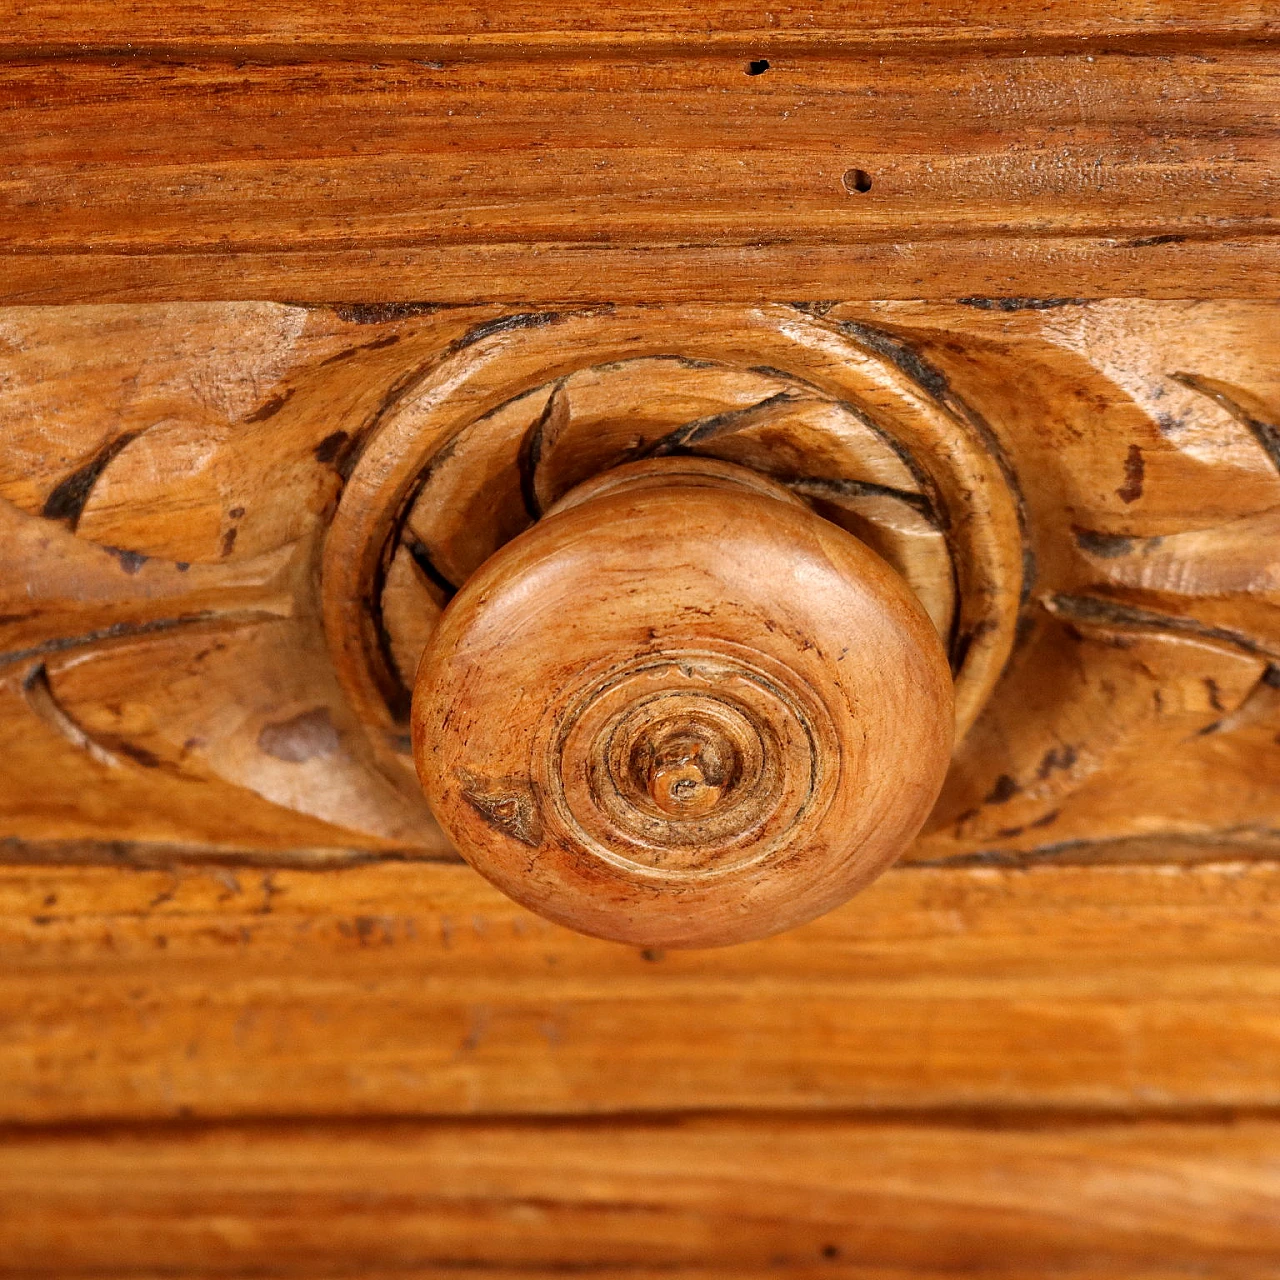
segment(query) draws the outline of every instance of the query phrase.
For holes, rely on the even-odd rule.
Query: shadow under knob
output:
[[[871,550],[772,482],[748,470],[708,460],[672,458],[630,464],[588,480],[482,566],[449,605],[423,656],[413,697],[413,748],[422,785],[438,819],[469,863],[510,896],[544,916],[589,934],[649,947],[691,947],[729,944],[778,932],[827,911],[866,884],[905,849],[925,819],[942,784],[952,747],[952,680],[938,636],[907,584]]]

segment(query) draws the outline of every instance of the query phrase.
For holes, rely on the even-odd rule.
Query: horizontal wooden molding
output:
[[[484,61],[399,55],[266,65],[116,56],[0,63],[0,167],[9,175],[0,193],[0,302],[49,302],[173,298],[251,298],[470,301],[934,297],[986,294],[1093,296],[1265,296],[1280,291],[1280,237],[1270,180],[1277,162],[1277,61],[1269,44],[1198,51],[803,51],[754,61],[695,49],[563,53],[534,60],[510,49]]]
[[[1279,1125],[1270,1120],[1014,1127],[759,1119],[539,1125],[484,1124],[245,1125],[8,1136],[0,1140],[0,1276],[145,1275],[368,1276],[385,1268],[398,1276],[549,1274],[699,1277],[765,1274],[859,1280],[969,1274],[997,1277],[1152,1277],[1191,1267],[1197,1275],[1262,1277],[1280,1250]]]
[[[698,47],[751,45],[765,55],[780,41],[892,44],[903,40],[958,44],[1009,39],[1024,47],[1028,41],[1102,39],[1110,43],[1136,38],[1257,39],[1278,34],[1274,10],[1255,0],[1121,0],[1106,6],[1063,0],[1014,0],[996,7],[968,0],[926,5],[910,0],[871,5],[853,0],[819,6],[760,6],[729,0],[692,5],[681,0],[601,6],[578,0],[566,4],[533,6],[509,0],[477,7],[393,0],[372,11],[346,6],[338,0],[289,0],[265,10],[244,0],[166,4],[162,10],[137,6],[123,11],[108,0],[34,0],[13,14],[0,38],[0,46],[12,50],[58,50],[162,48],[195,49],[224,48],[235,56],[252,50],[330,47],[483,49],[495,45],[593,44],[621,41],[658,45],[677,41]]]
[[[0,301],[7,305],[280,299],[309,302],[469,304],[479,288],[486,300],[504,304],[599,303],[606,288],[615,301],[697,301],[711,297],[766,302],[780,295],[806,300],[835,296],[854,299],[990,298],[1273,298],[1280,294],[1280,239],[1267,235],[1204,240],[1174,234],[1123,238],[994,238],[940,242],[909,239],[897,244],[620,246],[566,244],[457,246],[323,251],[116,253],[88,249],[74,253],[8,253],[0,257]]]
[[[181,1116],[571,1114],[704,1110],[872,1111],[953,1108],[1176,1113],[1189,1107],[1280,1107],[1280,970],[1274,938],[1280,925],[1280,863],[1232,861],[1229,849],[1218,864],[895,870],[833,914],[772,940],[705,952],[647,952],[577,936],[526,913],[461,865],[394,864],[311,871],[234,868],[0,868],[0,1120],[29,1122]]]

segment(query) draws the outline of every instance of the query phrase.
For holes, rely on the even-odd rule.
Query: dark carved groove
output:
[[[41,512],[44,518],[67,521],[70,529],[75,530],[94,487],[109,464],[126,446],[139,436],[142,432],[126,432],[109,441],[86,463],[63,479],[48,495]]]
[[[686,423],[654,442],[641,456],[646,457],[662,457],[693,450],[699,445],[712,439],[746,429],[768,419],[776,409],[798,402],[799,398],[789,391],[781,391],[752,405],[725,411]]]
[[[965,421],[975,430],[998,465],[1014,500],[1022,546],[1023,569],[1020,603],[1024,607],[1031,598],[1037,575],[1035,555],[1029,536],[1029,519],[1025,498],[1016,474],[1000,439],[983,416],[953,391],[945,374],[925,358],[913,345],[892,332],[859,322],[845,321],[837,326],[846,334],[860,341],[888,360],[940,404]]]
[[[1280,472],[1280,424],[1261,419],[1248,412],[1229,392],[1226,384],[1192,374],[1177,372],[1170,375],[1172,379],[1214,401],[1250,430],[1273,465]]]
[[[886,497],[900,502],[914,510],[935,529],[942,530],[942,523],[939,514],[928,496],[877,483],[850,479],[831,479],[815,477],[788,477],[772,476],[776,480],[802,495],[829,499],[837,502],[840,498]]]
[[[543,459],[553,447],[568,421],[569,405],[565,390],[566,379],[560,379],[552,388],[542,411],[525,433],[521,441],[518,454],[518,464],[521,492],[526,510],[531,520],[538,520],[544,512],[537,494],[537,481],[538,471]]]
[[[1143,609],[1098,596],[1057,594],[1044,601],[1052,613],[1069,621],[1106,626],[1190,635],[1233,647],[1253,655],[1275,657],[1280,655],[1246,634],[1226,628],[1209,625],[1192,618]]]
[[[118,623],[107,627],[73,636],[57,637],[25,649],[0,653],[0,668],[37,659],[49,655],[117,640],[152,634],[211,622],[237,626],[252,622],[279,620],[279,614],[257,610],[247,610],[232,612],[220,612],[216,610],[204,610],[192,614],[140,623]]]

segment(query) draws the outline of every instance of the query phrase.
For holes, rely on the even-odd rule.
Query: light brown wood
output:
[[[735,0],[476,5],[20,0],[0,27],[0,1122],[0,1274],[41,1276],[604,1277],[1084,1280],[1276,1280],[1280,1094],[1280,238],[1277,234],[1277,12],[1256,1],[884,0],[747,8]],[[463,865],[432,818],[414,772],[409,713],[418,667],[502,567],[574,519],[599,543],[618,470],[640,459],[660,469],[727,466],[832,545],[860,539],[916,597],[915,646],[945,655],[954,686],[956,742],[940,798],[897,865],[844,906],[774,937],[704,952],[669,949],[691,926],[621,930],[633,946],[583,937],[526,912]],[[641,733],[630,798],[697,809],[695,859],[714,853],[720,739],[653,743]],[[457,837],[482,805],[510,828],[535,812],[486,779],[446,820]],[[487,715],[505,733],[473,771],[528,754],[501,697]],[[600,582],[563,575],[555,640]],[[750,590],[776,619],[804,600],[753,573]],[[521,667],[525,615],[480,677]],[[650,544],[629,560],[646,599],[662,588]],[[517,894],[551,861],[518,841]],[[445,730],[419,733],[420,755],[466,748]],[[820,692],[830,676],[804,650],[796,669]],[[569,687],[553,670],[540,693],[550,714]]]
[[[763,74],[749,74],[755,54],[710,51],[687,29],[655,47],[574,49],[534,58],[516,38],[476,56],[459,49],[262,62],[178,53],[149,58],[100,52],[57,61],[11,59],[0,65],[0,167],[11,175],[0,191],[0,300],[8,303],[181,298],[541,303],[997,295],[1277,296],[1280,281],[1272,175],[1278,158],[1276,61],[1268,43],[1181,47],[866,48],[853,45],[774,51]],[[1259,9],[1238,11],[1245,34],[1274,25]],[[566,36],[569,12],[534,24]]]
[[[945,642],[955,675],[958,747],[941,801],[907,859],[1018,861],[1148,835],[1266,845],[1280,812],[1280,641],[1273,548],[1280,500],[1280,355],[1276,303],[964,302],[594,309],[507,313],[498,308],[299,308],[269,304],[9,309],[3,313],[0,494],[7,558],[0,580],[0,815],[8,844],[20,858],[238,859],[283,865],[452,856],[422,797],[409,756],[409,699],[416,666],[442,605],[485,560],[575,485],[641,454],[711,456],[769,477],[876,549],[913,588]]]
[[[219,1125],[186,1132],[163,1129],[4,1136],[0,1141],[0,1276],[132,1275],[143,1257],[149,1274],[364,1277],[386,1271],[409,1276],[549,1274],[727,1276],[776,1275],[863,1280],[962,1274],[1131,1280],[1165,1259],[1172,1275],[1257,1278],[1273,1275],[1280,1248],[1280,1196],[1274,1158],[1280,1131],[1274,1120],[1209,1118],[1190,1125],[1038,1122],[989,1127],[959,1118],[941,1126],[765,1117],[536,1127],[518,1124]]]
[[[1102,852],[1113,864],[957,869],[898,867],[828,916],[768,940],[703,951],[644,951],[584,937],[529,914],[462,865],[391,864],[309,871],[231,867],[132,870],[115,867],[0,868],[0,1119],[28,1123],[119,1118],[525,1114],[539,1116],[763,1109],[824,1113],[977,1108],[987,1115],[1049,1108],[1179,1116],[1203,1107],[1280,1108],[1280,862],[1242,860],[1240,850],[1164,841]]]
[[[985,41],[1055,41],[1101,37],[1110,43],[1162,40],[1259,40],[1278,34],[1275,13],[1257,0],[1119,0],[1106,6],[1074,0],[1013,0],[994,8],[962,0],[923,6],[916,0],[887,0],[876,5],[850,0],[815,8],[779,6],[766,10],[734,0],[658,0],[601,7],[579,0],[554,6],[507,0],[465,10],[438,0],[384,0],[375,12],[347,7],[338,0],[283,0],[266,13],[243,0],[216,0],[203,4],[169,2],[161,9],[115,6],[108,0],[26,0],[3,33],[6,47],[31,53],[83,54],[86,50],[161,49],[174,52],[213,51],[241,57],[248,48],[286,53],[308,48],[355,48],[377,55],[396,49],[426,56],[442,47],[477,50],[510,44],[556,49],[617,43],[662,45],[682,38],[752,56],[798,45],[826,49],[844,42],[894,45],[909,40],[918,47],[936,41],[960,46]]]
[[[847,899],[907,849],[936,799],[951,756],[953,715],[950,668],[937,632],[903,579],[855,537],[817,515],[789,490],[732,464],[702,459],[659,458],[618,467],[572,489],[535,525],[485,562],[448,606],[424,652],[413,696],[414,757],[431,807],[459,850],[480,873],[534,911],[593,935],[649,947],[727,945],[792,927]]]

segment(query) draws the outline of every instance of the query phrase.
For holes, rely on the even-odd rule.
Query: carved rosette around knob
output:
[[[911,841],[935,800],[949,761],[953,727],[951,674],[936,631],[908,586],[878,555],[773,481],[732,464],[671,457],[623,466],[579,485],[531,529],[501,548],[469,579],[445,612],[423,657],[413,698],[413,741],[418,772],[433,810],[466,859],[500,888],[538,913],[587,933],[647,946],[716,946],[770,934],[812,918],[842,901],[883,870]]]

